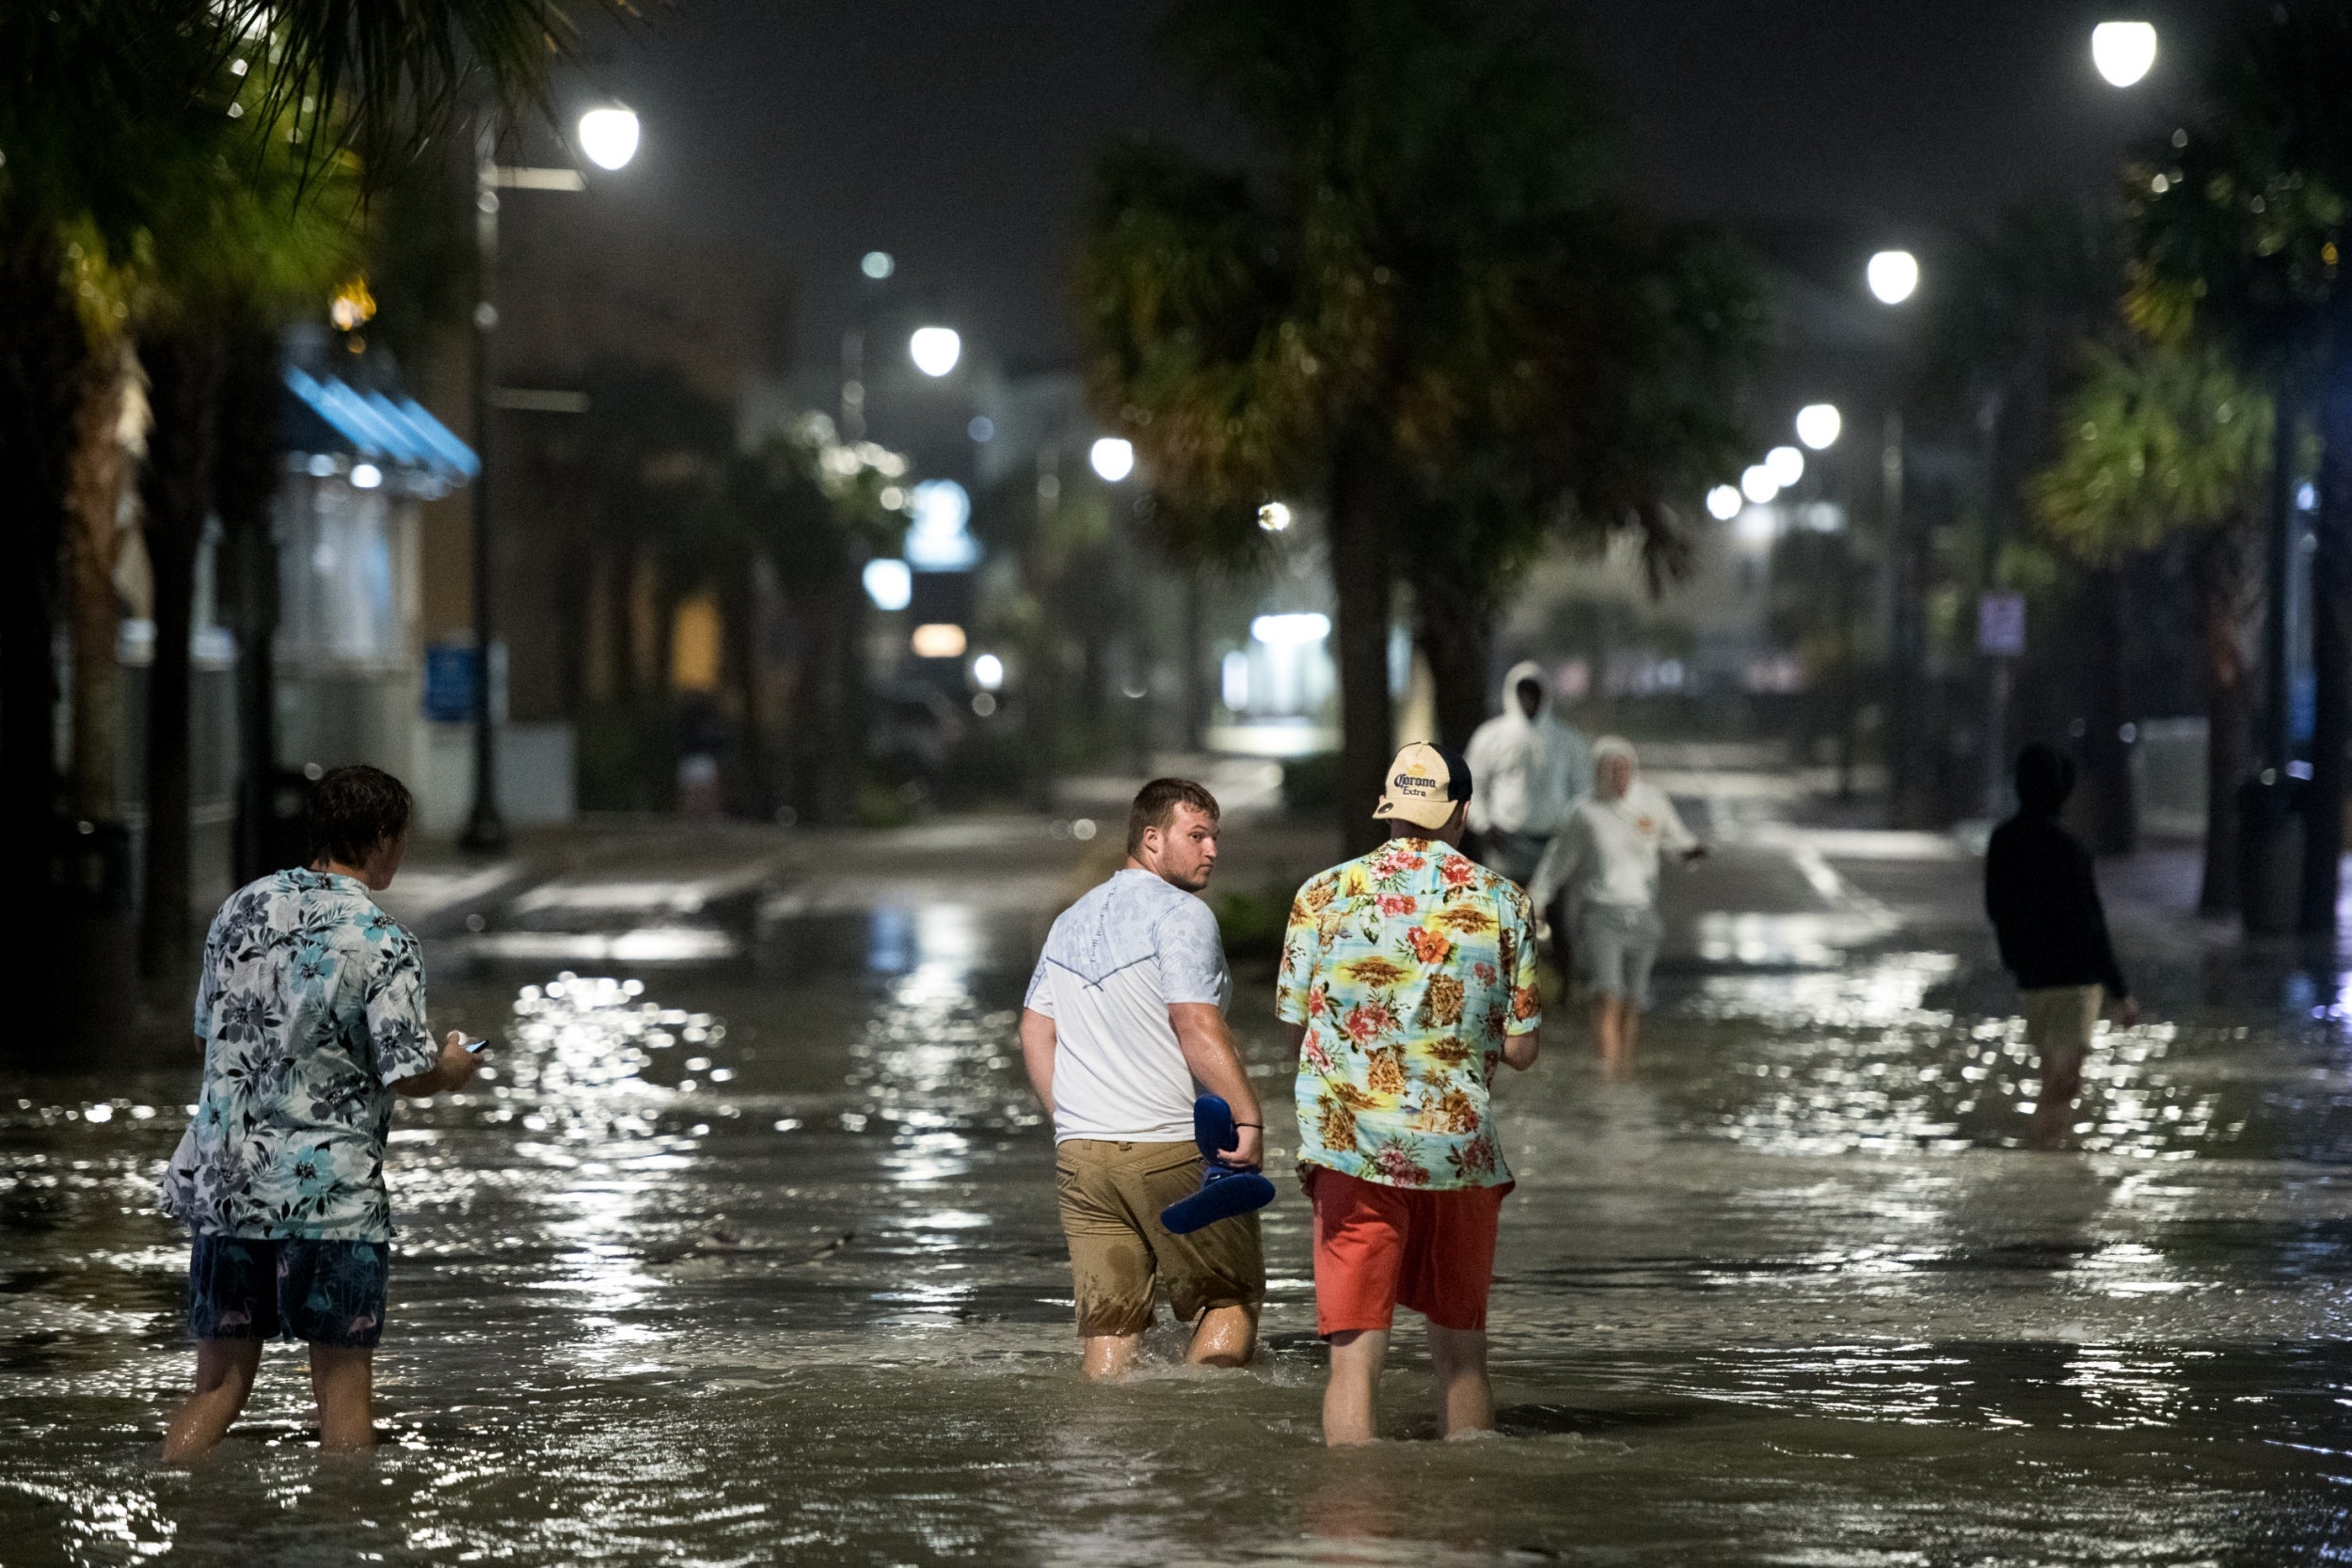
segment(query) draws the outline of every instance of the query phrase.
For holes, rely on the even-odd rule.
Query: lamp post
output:
[[[1904,517],[1904,443],[1901,411],[1891,404],[1885,411],[1881,452],[1882,526],[1888,561],[1888,697],[1883,719],[1890,815],[1898,826],[1906,824],[1914,811],[1914,752],[1918,731],[1916,679],[1921,662],[1921,588],[1916,549]],[[1898,308],[1914,298],[1921,277],[1917,260],[1909,250],[1888,249],[1870,256],[1864,274],[1868,290],[1882,304]]]
[[[470,851],[492,852],[503,847],[509,836],[498,802],[491,668],[495,624],[491,596],[495,564],[491,525],[490,487],[494,404],[491,344],[499,315],[494,301],[497,273],[501,189],[583,192],[586,181],[577,168],[506,166],[496,163],[496,127],[485,123],[478,141],[476,219],[480,297],[473,312],[474,444],[479,466],[472,490],[472,585],[475,657],[472,710],[474,765],[472,803],[460,844]],[[582,114],[577,127],[580,150],[599,167],[617,171],[633,158],[641,137],[638,117],[626,107],[606,106]]]

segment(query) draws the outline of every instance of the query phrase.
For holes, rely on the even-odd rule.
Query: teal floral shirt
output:
[[[202,1086],[194,1120],[168,1164],[160,1188],[164,1211],[201,1232],[238,1237],[389,1241],[392,1228],[382,1164],[397,1081],[431,1070],[439,1054],[427,1027],[422,964],[414,937],[374,904],[358,879],[332,874],[290,869],[262,879],[235,893],[220,909],[206,938],[193,1023],[206,1049]]]
[[[1375,851],[1326,871],[1300,888],[1287,923],[1276,1001],[1279,1019],[1305,1027],[1295,1084],[1301,1165],[1319,1165],[1381,1184],[1435,1190],[1509,1183],[1487,1092],[1507,1037],[1540,1025],[1533,920],[1526,896],[1517,885],[1438,840],[1394,839]]]

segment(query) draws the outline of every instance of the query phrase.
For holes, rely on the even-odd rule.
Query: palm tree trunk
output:
[[[140,935],[141,970],[151,975],[176,969],[186,958],[191,895],[191,711],[190,654],[196,561],[213,499],[216,406],[222,366],[221,338],[206,327],[189,325],[142,336],[139,356],[149,373],[154,422],[142,483],[145,537],[154,575],[154,636],[148,689],[144,904]]]
[[[87,344],[80,323],[60,288],[65,261],[53,230],[20,208],[0,231],[0,893],[21,909],[38,909],[48,892],[57,780],[53,724],[56,688],[52,641],[59,549],[68,523],[66,501]]]
[[[2100,568],[2090,572],[2086,588],[2090,602],[2091,663],[2086,731],[2081,751],[2093,852],[2106,855],[2129,854],[2137,840],[2128,743],[2122,736],[2122,726],[2130,721],[2126,654],[2128,628],[2128,591],[2121,568]]]
[[[1338,804],[1343,848],[1352,855],[1369,850],[1384,836],[1382,827],[1371,817],[1393,753],[1394,720],[1389,675],[1389,647],[1392,588],[1388,531],[1375,495],[1378,482],[1360,438],[1342,442],[1331,474],[1327,526],[1337,612],[1336,643],[1342,737]]]
[[[228,335],[217,409],[215,497],[222,526],[224,607],[235,636],[238,772],[233,878],[241,885],[282,867],[285,857],[275,832],[276,719],[274,641],[280,610],[277,541],[270,513],[281,471],[274,431],[280,389],[276,338],[249,323]]]
[[[748,559],[731,576],[719,595],[728,676],[736,687],[739,707],[738,731],[742,770],[737,807],[751,816],[765,818],[774,810],[762,705],[759,610],[761,599],[756,577]]]
[[[1462,749],[1487,714],[1489,673],[1492,659],[1492,607],[1486,595],[1456,578],[1455,574],[1440,568],[1422,571],[1414,581],[1417,642],[1429,664],[1434,689],[1436,721],[1440,738],[1452,746]]]
[[[71,491],[71,524],[67,549],[72,681],[72,775],[75,816],[99,824],[116,819],[120,810],[119,770],[119,604],[114,578],[120,555],[119,502],[131,477],[131,452],[120,438],[125,399],[136,365],[125,343],[91,359],[84,374]]]
[[[2344,389],[2341,373],[2332,379],[2325,406],[2319,501],[2310,571],[2314,708],[2310,787],[2304,823],[2304,863],[2298,928],[2322,934],[2335,929],[2344,845],[2347,778],[2346,747],[2352,736],[2352,389]]]
[[[2259,521],[2251,518],[2210,530],[2199,542],[2190,567],[2197,582],[2199,632],[2208,727],[2206,821],[2199,911],[2208,915],[2232,913],[2241,908],[2237,789],[2247,771],[2252,702],[2250,628],[2253,591],[2250,554],[2260,534]]]

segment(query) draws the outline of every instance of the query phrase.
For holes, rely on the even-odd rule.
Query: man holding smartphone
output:
[[[395,778],[371,767],[333,768],[315,784],[308,806],[309,866],[271,874],[230,896],[206,937],[194,1023],[206,1053],[199,1105],[161,1181],[162,1208],[191,1227],[190,1327],[199,1348],[196,1392],[170,1420],[162,1454],[167,1463],[193,1460],[219,1442],[249,1396],[265,1338],[307,1340],[324,1448],[358,1449],[372,1445],[372,1355],[383,1328],[391,1223],[382,1166],[395,1094],[418,1098],[466,1087],[479,1071],[475,1049],[455,1030],[437,1048],[426,1025],[422,964],[415,939],[369,897],[389,886],[405,854],[411,797]]]

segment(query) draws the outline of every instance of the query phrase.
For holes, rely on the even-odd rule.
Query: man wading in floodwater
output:
[[[168,1463],[195,1459],[221,1439],[250,1394],[265,1338],[307,1340],[323,1448],[359,1449],[372,1445],[372,1354],[383,1329],[391,1222],[382,1166],[395,1093],[419,1098],[468,1086],[478,1066],[455,1031],[437,1050],[426,1023],[423,972],[415,939],[368,896],[390,885],[404,855],[411,798],[397,779],[371,767],[336,768],[316,783],[308,806],[309,868],[269,875],[232,895],[215,916],[205,943],[194,1021],[205,1059],[198,1111],[162,1179],[162,1208],[195,1230],[190,1267],[190,1328],[198,1347],[196,1392],[169,1422],[162,1455]]]
[[[2037,1150],[2065,1148],[2084,1068],[2103,1003],[2112,1003],[2125,1027],[2137,1022],[2138,1013],[2112,949],[2090,853],[2057,819],[2074,784],[2074,763],[2046,745],[2033,742],[2021,750],[2013,773],[2019,811],[1994,830],[1985,861],[1985,901],[2001,958],[2019,985],[2027,1039],[2037,1057],[2041,1084],[2026,1140]]]
[[[1520,888],[1460,852],[1472,783],[1465,761],[1447,748],[1415,743],[1398,753],[1375,816],[1389,822],[1386,847],[1322,873],[1300,888],[1285,933],[1276,1010],[1298,1056],[1295,1090],[1302,1179],[1311,1200],[1318,1331],[1331,1346],[1323,1428],[1328,1445],[1368,1443],[1377,1436],[1377,1386],[1397,1304],[1425,1315],[1440,1434],[1451,1437],[1494,1426],[1485,1329],[1502,1201],[1511,1186],[1487,1096],[1498,1065],[1526,1070],[1537,1059],[1539,1019],[1533,916]]]
[[[1253,1213],[1220,1220],[1184,1236],[1165,1229],[1158,1213],[1200,1186],[1204,1162],[1194,1142],[1195,1083],[1229,1102],[1241,1137],[1225,1163],[1254,1167],[1262,1161],[1263,1114],[1223,1018],[1232,989],[1215,915],[1196,895],[1207,884],[1216,863],[1220,810],[1210,792],[1192,781],[1161,778],[1146,784],[1132,803],[1125,866],[1056,919],[1032,979],[1019,1026],[1025,1063],[1035,1094],[1054,1118],[1060,1213],[1070,1251],[1085,1374],[1093,1379],[1130,1369],[1154,1315],[1155,1284],[1181,1321],[1198,1320],[1187,1359],[1196,1364],[1238,1367],[1251,1359],[1264,1288],[1258,1217]]]

